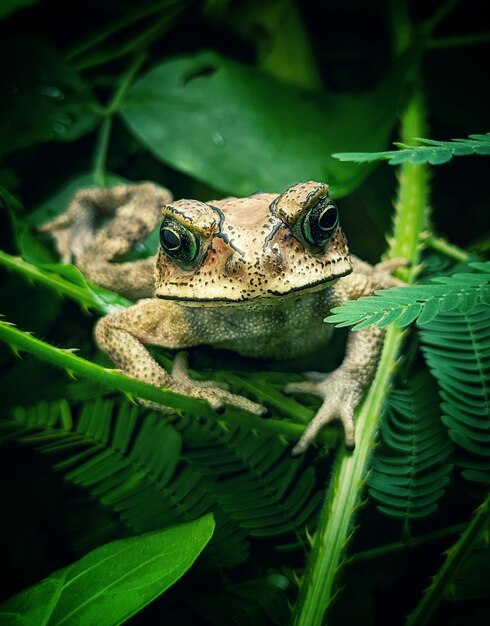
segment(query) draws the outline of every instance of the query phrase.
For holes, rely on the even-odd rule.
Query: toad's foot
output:
[[[353,450],[355,446],[355,434],[354,411],[364,392],[365,387],[340,368],[325,376],[319,382],[317,373],[310,377],[316,379],[304,382],[288,384],[285,389],[285,393],[309,393],[320,397],[324,399],[323,403],[292,451],[292,456],[297,456],[303,453],[311,445],[322,428],[333,421],[340,420],[343,425],[345,436],[345,445],[349,450]]]
[[[201,381],[190,378],[188,371],[187,353],[183,352],[179,352],[175,357],[173,364],[170,383],[168,388],[172,391],[188,397],[205,400],[210,404],[213,409],[219,413],[224,411],[225,405],[235,407],[262,416],[267,415],[267,409],[261,405],[250,400],[242,396],[231,393],[227,390],[228,386],[224,383],[212,381]]]

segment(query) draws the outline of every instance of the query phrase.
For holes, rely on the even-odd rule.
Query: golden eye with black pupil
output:
[[[199,238],[194,232],[187,228],[177,220],[169,216],[165,216],[162,222],[160,230],[160,240],[161,246],[165,253],[179,264],[185,267],[193,264],[199,256],[200,246]]]
[[[339,216],[338,208],[330,198],[326,197],[322,197],[316,202],[305,216],[302,222],[302,234],[306,241],[314,246],[323,247],[329,239],[338,226]]]

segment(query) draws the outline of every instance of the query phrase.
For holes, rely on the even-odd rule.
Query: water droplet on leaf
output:
[[[214,132],[212,138],[214,144],[215,142],[215,145],[221,146],[225,144],[226,142],[225,138],[219,133],[218,132]]]
[[[59,122],[55,122],[52,127],[52,130],[54,134],[60,135],[65,133],[67,129],[65,125]]]
[[[49,85],[43,85],[39,87],[38,92],[41,95],[58,100],[63,100],[65,96],[61,90],[55,86]]]

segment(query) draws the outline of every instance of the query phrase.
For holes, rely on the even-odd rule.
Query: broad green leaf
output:
[[[23,8],[30,6],[39,2],[39,0],[3,0],[0,4],[0,19],[7,17],[17,11]]]
[[[167,529],[109,543],[92,551],[77,562],[52,574],[49,578],[15,596],[0,607],[0,621],[3,626],[31,626],[35,625],[52,626],[93,626],[102,624],[106,626],[121,624],[139,611],[171,586],[190,568],[213,534],[214,522],[210,514],[197,520]]]
[[[122,104],[121,113],[129,128],[157,158],[175,168],[228,193],[247,195],[258,190],[275,192],[301,180],[317,179],[331,184],[336,197],[352,191],[366,176],[368,169],[333,159],[330,153],[363,145],[372,150],[384,148],[395,122],[400,90],[400,72],[394,74],[377,88],[369,92],[355,95],[330,95],[302,90],[211,52],[204,52],[164,62],[151,70],[131,87]]]
[[[2,43],[0,47],[0,79],[2,86],[2,98],[0,102],[0,156],[44,141],[73,141],[94,128],[98,120],[95,110],[95,102],[88,86],[63,60],[56,52],[43,42],[21,38]]]

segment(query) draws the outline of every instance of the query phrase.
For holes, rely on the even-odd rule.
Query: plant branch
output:
[[[459,35],[441,38],[435,38],[430,40],[428,46],[430,50],[436,50],[460,47],[465,47],[477,45],[487,45],[490,41],[490,33],[474,33],[476,34]]]
[[[436,236],[430,232],[423,240],[423,243],[426,248],[430,248],[449,258],[459,262],[469,261],[470,255],[464,250],[451,243],[444,238]]]
[[[132,302],[114,293],[95,286],[90,285],[76,268],[72,267],[74,276],[79,279],[78,284],[66,279],[48,268],[42,268],[24,261],[21,257],[10,255],[0,249],[0,265],[7,269],[15,271],[28,280],[38,282],[62,295],[76,301],[83,309],[91,309],[102,314],[113,312],[117,309],[129,306]]]
[[[174,2],[169,2],[169,0],[158,0],[157,2],[153,2],[146,6],[139,7],[132,13],[125,12],[123,17],[118,20],[111,20],[110,24],[104,27],[68,52],[66,59],[71,60],[92,48],[138,21],[160,11],[165,5],[174,4],[179,4],[182,0],[174,0]]]
[[[94,181],[97,185],[104,186],[105,184],[106,170],[106,164],[109,142],[113,120],[112,116],[106,116],[103,120],[99,130],[93,161],[93,173]]]
[[[99,132],[93,160],[93,174],[96,184],[104,186],[106,179],[106,165],[110,136],[112,128],[113,118],[119,109],[121,102],[146,58],[146,54],[142,53],[137,56],[129,66],[127,70],[122,76],[119,86],[106,108],[102,110],[103,120]]]
[[[424,626],[430,623],[431,618],[437,609],[445,591],[454,580],[469,554],[474,550],[478,541],[490,522],[490,493],[477,509],[466,529],[456,543],[446,552],[447,557],[442,566],[432,580],[430,585],[424,593],[418,605],[408,618],[406,624],[408,626]]]
[[[341,449],[338,454],[324,504],[319,516],[318,526],[301,585],[293,617],[294,626],[322,626],[325,622],[325,615],[332,603],[335,593],[335,580],[343,564],[344,553],[353,531],[354,519],[365,483],[370,458],[383,407],[384,399],[389,389],[392,376],[397,364],[404,333],[393,325],[387,330],[378,370],[367,396],[357,412],[357,445],[353,455]],[[399,272],[407,282],[413,281],[419,257],[420,233],[426,228],[428,199],[428,166],[405,163],[400,166],[398,200],[395,206],[394,233],[388,249],[389,258],[402,257],[410,261],[411,266]],[[400,131],[400,140],[407,143],[414,137],[425,135],[425,107],[420,91],[417,86],[401,118]],[[398,52],[402,51],[410,31],[410,23],[394,24],[395,48]],[[393,13],[408,20],[408,13],[404,2],[398,2],[398,10]]]
[[[124,57],[138,51],[145,50],[166,31],[173,25],[182,12],[183,5],[179,5],[167,12],[139,34],[130,36],[126,42],[113,47],[113,48],[102,52],[98,52],[74,64],[76,70],[81,71],[89,69]]]
[[[457,524],[455,525],[418,536],[369,549],[354,554],[347,559],[346,564],[348,566],[392,555],[397,553],[419,548],[431,543],[452,535],[462,532],[465,528],[467,524]]]
[[[57,348],[40,340],[29,334],[18,329],[13,325],[5,321],[0,321],[0,340],[10,345],[15,352],[21,350],[29,353],[44,361],[68,371],[71,375],[86,378],[111,390],[116,390],[126,394],[130,399],[139,398],[150,401],[181,411],[186,411],[196,416],[237,424],[248,429],[255,429],[281,436],[289,441],[296,442],[304,430],[304,426],[300,424],[278,420],[264,419],[228,406],[225,413],[218,416],[206,401],[199,400],[180,395],[168,390],[162,389],[127,376],[118,370],[105,368],[73,354],[73,350]]]

